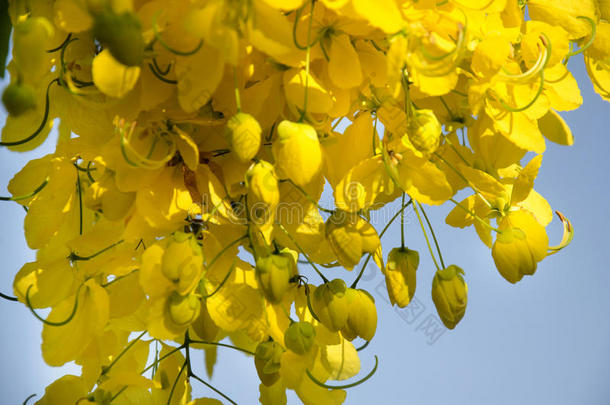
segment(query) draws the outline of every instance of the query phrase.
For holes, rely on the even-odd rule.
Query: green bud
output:
[[[457,325],[464,315],[467,303],[467,285],[462,276],[465,272],[456,265],[451,265],[446,268],[437,271],[434,277],[432,287],[432,298],[438,313],[442,321],[447,328],[452,329]]]
[[[261,136],[262,130],[257,120],[250,114],[239,112],[230,118],[226,124],[225,133],[225,137],[236,157],[242,162],[247,162],[256,156],[261,144]]]
[[[408,130],[408,138],[412,145],[418,150],[425,153],[432,153],[437,149],[440,143],[442,128],[440,123],[432,110],[424,109],[420,110],[416,110],[409,123]]]
[[[35,91],[29,85],[23,84],[13,83],[6,87],[2,95],[2,101],[9,115],[16,117],[19,116],[36,107]]]
[[[312,324],[308,322],[293,322],[286,330],[284,336],[284,345],[290,350],[299,355],[304,355],[310,350],[314,342],[316,334]]]
[[[268,301],[275,304],[279,303],[282,299],[289,286],[289,281],[296,273],[296,265],[293,257],[288,253],[281,253],[279,254],[272,254],[268,256],[259,258],[256,263],[255,272],[259,287]]]
[[[346,296],[347,288],[344,280],[340,279],[335,279],[320,286],[314,291],[311,303],[313,308],[321,323],[329,329],[334,332],[338,331],[344,327],[347,321],[349,310],[349,303]]]
[[[280,344],[272,341],[268,341],[259,344],[256,349],[254,358],[255,366],[258,375],[262,383],[266,386],[272,386],[280,377],[279,371],[281,364],[281,356],[284,351]]]
[[[108,49],[114,58],[119,62],[127,66],[140,66],[144,55],[144,43],[140,21],[135,14],[128,12],[119,15],[109,11],[104,11],[94,16],[94,21],[93,32],[95,37],[104,47]]]

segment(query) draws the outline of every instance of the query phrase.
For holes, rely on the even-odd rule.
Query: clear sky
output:
[[[421,260],[415,301],[406,310],[395,310],[388,304],[381,274],[372,265],[360,285],[374,295],[379,305],[379,323],[376,337],[361,354],[364,375],[373,366],[375,353],[380,359],[378,373],[365,384],[349,390],[347,404],[398,404],[441,405],[516,404],[593,405],[610,403],[610,270],[606,262],[610,246],[606,237],[609,225],[610,121],[610,106],[594,94],[579,57],[569,63],[580,84],[585,103],[580,110],[563,114],[575,134],[575,146],[563,147],[547,142],[547,151],[535,188],[550,201],[552,207],[568,216],[575,227],[575,239],[569,248],[543,261],[533,277],[526,277],[515,286],[506,282],[495,269],[489,249],[480,242],[472,229],[458,230],[444,225],[444,219],[451,206],[431,207],[428,211],[440,241],[445,261],[465,269],[469,292],[467,313],[455,330],[437,329],[440,324],[429,294],[434,268],[415,218],[408,215],[407,245],[420,251]],[[0,403],[19,404],[31,393],[44,394],[44,387],[70,369],[46,367],[40,355],[40,334],[42,326],[23,305],[2,300],[0,304],[0,360]],[[3,231],[0,235],[0,253],[3,265],[0,272],[0,291],[12,294],[12,279],[23,263],[33,258],[23,239],[23,209],[15,203],[1,202],[0,210]],[[219,351],[219,361],[212,382],[240,404],[256,404],[258,396],[258,380],[250,358],[227,349]],[[0,154],[0,195],[7,195],[6,186],[11,176],[31,158],[43,155],[43,150],[21,155],[1,149]],[[393,226],[383,240],[385,254],[400,243],[399,227]],[[552,245],[561,239],[561,227],[556,218],[548,229]],[[340,271],[340,275],[351,281],[355,275]],[[386,208],[386,213],[397,209],[398,201]],[[213,394],[196,386],[195,394]],[[4,122],[6,112],[0,111],[0,122]],[[288,403],[299,404],[293,394]],[[46,151],[52,147],[52,140],[45,143]],[[199,355],[193,362],[204,363]]]

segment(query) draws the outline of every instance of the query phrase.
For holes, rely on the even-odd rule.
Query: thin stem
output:
[[[488,223],[482,219],[472,211],[465,207],[463,205],[452,198],[450,198],[449,201],[453,202],[455,205],[459,207],[481,223],[483,225],[489,229],[498,233],[502,232],[493,227]]]
[[[69,33],[63,42],[58,46],[54,48],[45,51],[48,53],[53,53],[58,51],[65,47],[70,40],[72,36],[72,33]]]
[[[108,366],[103,368],[102,372],[102,376],[109,372],[110,370],[122,356],[138,342],[146,333],[146,331],[143,331],[143,332],[130,342],[113,360]]]
[[[404,248],[405,246],[404,227],[404,210],[401,210],[401,247]],[[404,206],[405,204],[405,195],[404,191],[402,195],[401,206]]]
[[[585,19],[588,23],[589,22],[591,26],[591,36],[590,38],[585,45],[576,51],[570,52],[566,55],[566,59],[571,57],[579,54],[583,52],[591,46],[595,40],[597,31],[597,27],[595,22],[590,18],[585,16],[579,16],[575,18]]]
[[[466,165],[470,165],[470,164],[462,155],[453,144],[447,135],[446,137],[445,135],[444,139],[450,146],[452,149],[456,154]],[[463,132],[462,130],[462,134],[463,136]]]
[[[109,402],[111,403],[121,394],[129,387],[127,386],[123,386],[117,393],[112,396]]]
[[[184,371],[188,364],[188,361],[185,361],[179,371],[173,384],[167,401],[167,405],[171,405],[171,400],[173,396],[176,387],[181,375]]]
[[[433,152],[434,155],[444,163],[452,170],[463,180],[467,183],[469,187],[471,187],[476,194],[482,199],[487,206],[491,208],[492,206],[489,202],[476,188],[465,176],[450,163],[439,154],[437,152]]]
[[[33,197],[41,191],[48,184],[49,178],[48,176],[32,193],[23,196],[11,197],[0,197],[0,201],[19,201],[31,198]]]
[[[149,63],[148,64],[149,68],[155,77],[161,81],[166,83],[168,84],[172,84],[174,85],[178,83],[177,80],[169,79],[160,74],[155,68],[153,64]]]
[[[116,242],[89,256],[85,256],[85,257],[79,255],[73,252],[67,257],[71,261],[87,261],[94,258],[103,253],[111,249],[124,242],[124,240],[119,240],[121,241]]]
[[[309,263],[317,273],[322,279],[325,284],[329,281],[320,271],[315,264],[309,257],[296,241],[293,236],[289,233],[283,225],[277,222],[276,223],[278,226],[289,238],[296,246],[301,253],[306,258]]]
[[[77,168],[77,181],[76,185],[77,189],[79,205],[79,235],[83,235],[83,213],[82,194],[82,188],[80,178],[80,174]]]
[[[413,204],[413,207],[416,214],[425,238],[427,246],[434,263],[437,270],[441,269],[435,257],[434,253],[430,244],[428,236],[420,216],[419,211],[417,207],[417,204]]]
[[[377,369],[378,365],[378,358],[375,354],[375,365],[371,372],[364,377],[360,380],[353,383],[342,385],[329,385],[321,382],[314,377],[308,369],[306,369],[306,374],[315,384],[324,388],[333,390],[340,389],[345,389],[357,386],[365,382],[372,377],[375,373]]]
[[[233,263],[229,270],[223,279],[217,287],[209,294],[204,294],[203,292],[204,288],[201,288],[202,292],[202,298],[206,299],[211,297],[215,295],[226,283],[230,277],[235,267],[235,264]]]
[[[279,181],[282,182],[288,182],[292,185],[298,190],[312,203],[317,206],[318,209],[326,213],[332,214],[334,211],[320,206],[315,199],[308,194],[306,190],[305,190],[300,186],[295,183],[290,179],[283,179]]]
[[[229,249],[238,243],[242,240],[248,238],[248,235],[246,234],[233,241],[226,246],[212,259],[207,267],[208,272],[209,270],[220,257]]]
[[[194,54],[198,52],[202,48],[203,44],[203,39],[198,44],[193,50],[187,51],[183,51],[177,50],[172,47],[166,43],[163,39],[160,34],[159,29],[157,22],[158,17],[161,12],[161,9],[154,14],[153,19],[152,27],[155,38],[160,44],[170,52],[180,56],[189,56]]]
[[[189,377],[191,377],[195,379],[203,384],[221,396],[232,404],[237,405],[237,403],[230,398],[219,390],[199,377],[193,373],[191,373]]]
[[[441,251],[434,231],[430,221],[422,205],[418,202],[419,207],[421,210],[423,214],[428,226],[430,230],[440,259],[441,264],[443,268],[447,267],[445,266]]]
[[[18,301],[18,298],[6,295],[0,292],[0,297],[6,300],[16,302]]]
[[[31,288],[35,285],[31,284],[28,288],[25,295],[26,305],[30,311],[35,317],[46,325],[58,327],[63,326],[70,322],[74,317],[77,311],[78,307],[79,298],[80,292],[81,287],[82,289],[83,284],[80,285],[77,290],[74,305],[72,311],[68,317],[64,320],[58,322],[50,321],[39,316],[34,309],[30,301],[29,295],[31,290]]]
[[[213,342],[194,340],[189,339],[189,344],[203,344],[219,346],[230,348],[253,356],[256,354],[255,353],[248,350],[227,344],[222,343],[218,342]]]
[[[379,238],[381,239],[390,226],[396,219],[408,206],[412,204],[413,201],[411,197],[410,200],[400,208],[400,210],[394,214],[394,215],[388,222],[385,226],[381,233],[379,234]],[[372,253],[369,253],[357,277],[352,284],[350,288],[354,289],[363,275],[367,265],[370,260],[372,256]]]
[[[313,15],[315,4],[315,0],[311,0],[311,8],[308,29],[307,37],[306,60],[306,66],[305,70],[306,74],[305,80],[304,99],[304,103],[303,108],[299,122],[302,122],[307,113],[308,97],[308,89],[309,79],[311,51],[311,42],[310,44],[313,19]]]
[[[175,348],[169,352],[162,356],[152,364],[145,368],[141,373],[142,374],[159,364],[162,361],[179,351],[185,348],[185,344]]]
[[[42,121],[38,128],[30,135],[20,140],[16,141],[4,142],[0,142],[0,146],[5,146],[9,147],[12,146],[16,146],[24,144],[32,140],[38,136],[43,130],[46,126],[48,120],[50,107],[49,92],[50,88],[53,83],[59,83],[59,79],[55,78],[48,85],[46,90],[45,101],[45,108]]]

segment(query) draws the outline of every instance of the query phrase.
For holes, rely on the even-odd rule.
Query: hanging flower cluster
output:
[[[340,404],[346,402],[347,389],[370,378],[376,369],[361,372],[358,351],[374,337],[377,325],[376,301],[357,285],[371,257],[384,275],[391,304],[406,307],[414,296],[420,253],[405,244],[403,223],[402,244],[383,255],[380,238],[409,205],[414,209],[436,267],[431,294],[442,322],[452,330],[463,318],[467,304],[466,272],[455,264],[446,265],[423,206],[449,204],[454,207],[445,220],[451,227],[473,227],[490,252],[499,274],[512,284],[535,272],[539,262],[570,243],[573,232],[570,222],[558,212],[565,233],[559,245],[550,246],[546,228],[553,218],[550,204],[533,189],[547,141],[570,146],[574,138],[558,111],[575,110],[582,102],[577,83],[566,66],[569,58],[582,52],[595,91],[610,101],[610,3],[598,0],[10,0],[8,6],[13,36],[10,83],[1,97],[8,114],[0,144],[14,151],[33,150],[45,140],[57,118],[59,136],[54,153],[30,161],[8,184],[9,198],[25,207],[24,231],[28,246],[36,251],[36,260],[24,265],[15,276],[13,300],[23,302],[42,323],[42,356],[51,367],[73,361],[82,366],[81,376],[66,375],[50,385],[38,404],[220,404],[215,398],[191,399],[191,384],[199,381],[231,404],[230,392],[222,391],[192,371],[191,351],[204,350],[208,376],[212,375],[218,349],[247,352],[260,379],[260,403],[286,404],[286,389],[294,390],[304,404]],[[380,233],[370,222],[370,213],[399,198],[403,204]],[[326,182],[334,194],[334,206],[321,207],[320,198]],[[302,273],[308,265],[313,269],[308,280]],[[455,197],[459,190],[467,190],[465,199]],[[38,311],[50,307],[48,317]]]

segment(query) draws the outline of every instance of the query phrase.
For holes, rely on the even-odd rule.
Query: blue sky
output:
[[[548,142],[542,168],[535,189],[548,199],[553,207],[568,216],[575,227],[575,239],[569,248],[543,261],[533,277],[527,277],[514,286],[506,282],[495,269],[490,252],[478,239],[472,229],[458,230],[443,224],[450,205],[427,209],[439,238],[445,261],[464,268],[469,289],[469,299],[465,317],[455,330],[434,329],[439,323],[429,294],[434,268],[418,226],[411,215],[407,215],[407,245],[420,251],[421,260],[414,303],[405,310],[395,310],[387,303],[381,274],[371,265],[360,285],[371,292],[379,304],[379,322],[377,336],[361,354],[364,374],[373,366],[375,353],[381,360],[377,374],[365,384],[349,390],[347,404],[415,404],[419,405],[464,404],[610,404],[610,360],[610,273],[606,261],[608,250],[609,198],[607,175],[610,171],[610,106],[594,94],[580,58],[575,58],[570,64],[580,84],[585,103],[580,110],[563,114],[575,134],[575,146],[563,147]],[[43,394],[45,386],[66,372],[65,368],[52,368],[45,365],[40,354],[40,325],[23,305],[0,300],[1,346],[0,389],[3,403],[16,404],[32,393]],[[17,204],[3,202],[0,211],[4,232],[0,234],[0,252],[3,264],[0,274],[0,291],[11,294],[13,277],[23,263],[33,258],[24,241],[22,224],[24,212]],[[253,404],[258,396],[258,381],[250,358],[228,349],[219,351],[219,362],[212,382],[241,404]],[[1,149],[0,157],[0,194],[5,196],[7,184],[12,175],[30,159],[42,155],[42,151],[20,154]],[[400,243],[399,227],[392,227],[383,240],[385,253]],[[561,225],[555,220],[548,229],[552,245],[561,239]],[[350,281],[356,275],[339,272]],[[398,201],[385,209],[397,210]],[[212,394],[197,387],[195,393]],[[292,395],[288,403],[299,404]],[[204,363],[199,355],[193,362]],[[52,140],[43,145],[48,151]],[[6,119],[2,110],[0,121]]]

